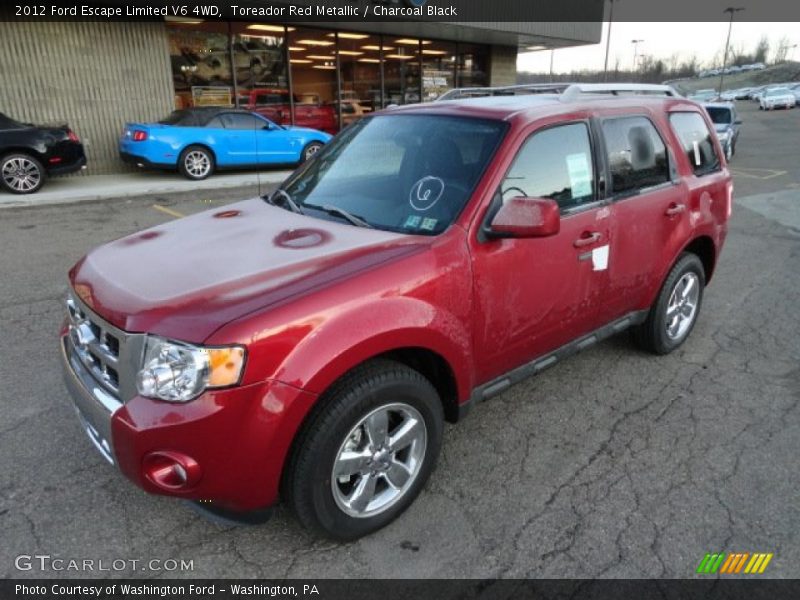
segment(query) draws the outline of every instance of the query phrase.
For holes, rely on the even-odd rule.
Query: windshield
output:
[[[768,96],[777,96],[786,95],[790,93],[788,89],[786,88],[775,88],[767,91],[766,94]]]
[[[706,107],[706,109],[711,118],[712,122],[716,124],[730,124],[732,121],[731,114],[731,110],[727,108],[715,107]]]
[[[412,234],[435,235],[445,230],[459,215],[499,144],[507,126],[504,122],[469,118],[426,115],[381,115],[360,120],[345,130],[311,161],[289,179],[284,188],[306,214],[341,220],[330,208],[340,209],[376,228]]]

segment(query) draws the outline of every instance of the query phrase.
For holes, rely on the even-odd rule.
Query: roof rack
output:
[[[561,97],[562,101],[569,101],[574,99],[583,94],[592,94],[627,95],[632,94],[637,95],[660,95],[674,97],[680,97],[680,95],[672,86],[657,84],[641,84],[633,83],[627,84],[614,83],[610,84],[573,84],[568,86],[563,92]]]
[[[527,84],[493,87],[476,87],[454,88],[444,93],[435,100],[437,101],[454,100],[458,99],[493,96],[511,96],[529,94],[544,94],[548,93],[557,94],[561,94],[573,84],[567,83],[547,83],[545,84]]]

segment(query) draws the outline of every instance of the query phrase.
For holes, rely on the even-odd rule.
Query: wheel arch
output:
[[[690,242],[682,249],[681,253],[691,253],[696,255],[701,260],[704,270],[706,285],[711,279],[715,268],[717,251],[714,243],[711,237],[706,235],[701,235]]]
[[[44,155],[34,148],[27,146],[11,146],[5,147],[0,152],[0,159],[3,159],[8,156],[14,154],[24,154],[32,156],[41,163],[44,170],[47,171],[47,166],[44,162]]]
[[[211,145],[206,142],[190,142],[183,145],[178,153],[178,161],[180,161],[180,158],[185,151],[190,148],[195,147],[199,147],[209,152],[214,162],[214,166],[218,166],[218,160],[217,155]]]

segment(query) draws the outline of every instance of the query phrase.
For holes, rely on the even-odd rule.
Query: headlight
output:
[[[150,337],[148,340],[142,369],[138,372],[136,380],[138,393],[143,396],[173,402],[187,402],[195,398],[207,389],[230,386],[239,383],[245,356],[244,348],[238,346],[207,348]]]
[[[730,136],[730,131],[725,130],[727,131],[721,132],[718,135],[718,136],[721,142],[726,142]]]

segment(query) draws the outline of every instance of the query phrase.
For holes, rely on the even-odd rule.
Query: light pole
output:
[[[726,43],[722,68],[720,75],[720,81],[718,95],[721,95],[723,86],[725,70],[727,67],[727,59],[730,39],[734,14],[741,11],[746,10],[741,7],[728,7],[722,12],[726,13],[730,13],[730,17],[729,28]]]
[[[620,0],[609,0],[610,4],[610,11],[608,28],[607,35],[607,40],[605,56],[604,69],[604,81],[608,82],[607,81],[608,75],[608,64],[609,54],[611,35],[611,31],[613,20],[614,3]]]
[[[795,44],[791,45],[786,45],[781,47],[781,48],[785,48],[787,50],[785,58],[785,60],[790,61],[792,58],[794,54],[794,49],[798,47],[798,44]]]
[[[638,45],[640,43],[646,41],[642,39],[633,39],[635,40],[631,40],[631,42],[634,46],[633,68],[633,72],[635,72],[637,68]]]

